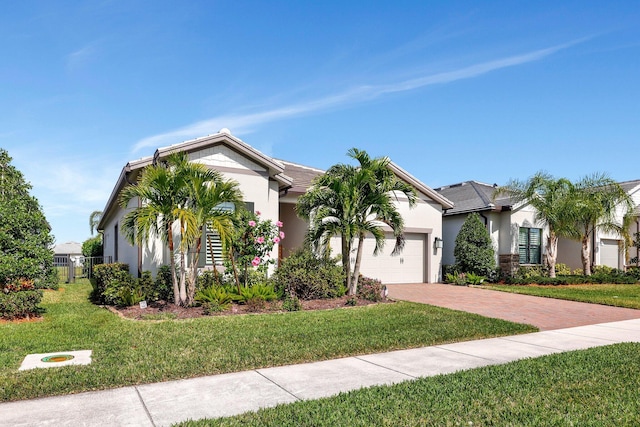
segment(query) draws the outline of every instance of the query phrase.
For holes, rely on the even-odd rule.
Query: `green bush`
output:
[[[385,298],[383,294],[386,288],[382,284],[380,280],[362,276],[360,276],[358,282],[357,296],[360,298],[376,302],[382,301]]]
[[[317,257],[307,248],[301,248],[283,260],[273,277],[276,291],[281,294],[287,295],[294,295],[303,300],[334,298],[342,296],[346,293],[343,269],[338,264],[338,259],[327,256]]]
[[[159,299],[168,302],[174,302],[173,284],[171,274],[171,268],[167,265],[163,265],[158,269],[155,281],[155,290],[157,293]]]
[[[93,299],[98,303],[102,304],[115,305],[119,303],[120,297],[120,289],[124,287],[132,287],[133,279],[129,273],[129,269],[128,264],[120,263],[114,263],[110,264],[101,264],[94,267],[93,277],[91,281],[93,288]]]
[[[24,290],[13,292],[0,292],[0,318],[12,320],[11,319],[35,316],[41,313],[42,309],[38,307],[43,295],[43,291],[39,289],[34,289],[30,290]]]
[[[233,296],[225,288],[213,285],[215,286],[210,286],[201,290],[196,293],[195,300],[203,305],[205,312],[223,311],[226,310],[233,301]]]
[[[285,311],[290,311],[288,312],[296,311],[300,311],[302,308],[301,304],[299,300],[295,295],[293,296],[292,296],[288,294],[284,297],[282,304],[282,309]]]
[[[493,274],[496,266],[494,249],[488,232],[477,213],[471,213],[467,217],[455,239],[454,256],[456,260],[456,269],[461,272],[479,274],[487,277]]]
[[[555,267],[556,275],[571,275],[571,268],[565,264],[563,263],[557,263]]]
[[[258,284],[248,287],[241,287],[239,297],[237,300],[240,303],[247,303],[251,300],[256,298],[265,301],[272,301],[278,299],[278,295],[275,290],[273,285],[265,284]]]
[[[36,288],[34,282],[28,279],[20,279],[8,283],[0,284],[0,318],[9,319],[28,317],[40,314],[43,310],[38,307],[43,295],[42,290]]]

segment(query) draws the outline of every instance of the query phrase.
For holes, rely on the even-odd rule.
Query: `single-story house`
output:
[[[434,190],[453,203],[454,207],[443,211],[443,265],[455,265],[454,249],[456,237],[468,215],[476,212],[484,222],[493,243],[497,263],[503,272],[512,274],[522,265],[538,265],[543,263],[544,243],[548,236],[548,227],[535,221],[536,209],[525,203],[514,204],[505,196],[494,199],[494,194],[498,186],[474,181],[465,182],[439,187]]]
[[[82,254],[82,244],[80,243],[71,241],[66,243],[58,244],[53,248],[54,254],[54,260],[56,265],[68,265],[69,261],[73,263],[77,267],[82,266],[84,258]]]
[[[638,256],[637,249],[631,248],[626,254],[624,248],[624,243],[621,236],[617,234],[604,232],[601,230],[597,230],[592,237],[591,244],[592,265],[596,266],[601,265],[607,266],[619,269],[625,269],[627,265],[628,260]],[[560,238],[558,244],[558,261],[566,264],[573,269],[582,269],[581,254],[581,243],[576,241],[563,238]],[[633,218],[628,231],[631,236],[640,231],[640,180],[634,180],[619,183],[631,198],[635,207]],[[621,224],[623,220],[621,211],[619,209],[617,221]]]
[[[191,162],[199,162],[219,171],[227,178],[238,182],[248,208],[260,212],[262,219],[281,220],[286,237],[273,251],[272,257],[285,257],[302,244],[308,225],[297,217],[294,209],[297,199],[310,185],[313,178],[324,171],[267,156],[231,134],[226,128],[218,133],[156,150],[153,156],[129,162],[124,166],[104,209],[98,228],[104,234],[104,256],[111,256],[114,261],[127,263],[134,275],[146,270],[155,272],[159,266],[169,263],[168,249],[161,242],[156,240],[142,246],[129,244],[121,233],[120,224],[126,212],[136,207],[140,201],[134,199],[124,210],[118,203],[119,195],[125,186],[134,185],[143,169],[175,152],[186,152]],[[421,182],[393,162],[390,167],[396,175],[416,188],[419,200],[415,208],[409,209],[407,200],[399,198],[397,205],[405,221],[406,246],[403,253],[397,256],[390,255],[394,243],[390,232],[383,253],[373,257],[373,237],[365,241],[361,271],[363,275],[377,278],[386,283],[407,283],[438,282],[440,278],[442,251],[436,247],[436,239],[442,239],[442,211],[453,207],[453,203]],[[211,267],[211,256],[200,256],[201,268]],[[340,246],[337,239],[331,244],[335,255],[339,254]],[[207,245],[203,245],[203,255],[210,250]]]

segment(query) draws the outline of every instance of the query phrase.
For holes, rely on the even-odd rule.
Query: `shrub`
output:
[[[6,292],[0,292],[0,318],[9,319],[28,317],[40,314],[42,310],[38,307],[43,295],[43,291],[38,289],[33,289],[31,290],[25,290]]]
[[[300,311],[302,308],[301,304],[299,300],[295,295],[293,296],[286,294],[282,303],[282,309],[286,311],[292,312],[293,311]]]
[[[264,301],[272,301],[278,299],[278,296],[273,286],[268,284],[258,284],[248,287],[241,287],[239,298],[236,300],[241,303],[246,303],[250,300],[256,298],[261,299]]]
[[[132,286],[124,286],[119,289],[116,298],[114,298],[114,303],[119,306],[122,306],[126,307],[135,305],[146,299],[139,285],[133,283]]]
[[[565,264],[563,263],[557,263],[555,267],[556,273],[556,275],[571,275],[571,268]]]
[[[467,284],[474,285],[480,285],[484,282],[485,278],[484,276],[473,274],[475,273],[467,273],[466,278]]]
[[[205,312],[208,311],[213,312],[226,310],[233,301],[232,295],[225,289],[219,286],[211,286],[201,290],[196,293],[195,300],[201,303],[205,308]]]
[[[42,290],[36,289],[34,282],[25,278],[6,283],[0,285],[0,318],[11,319],[34,316],[39,314],[43,311],[38,307],[43,295]]]
[[[485,276],[489,276],[494,270],[496,266],[494,249],[488,232],[477,213],[471,213],[467,217],[458,234],[455,240],[454,255],[456,262],[456,267],[458,271],[469,272]]]
[[[548,271],[546,266],[540,265],[533,265],[529,266],[520,266],[516,273],[515,277],[522,279],[537,277],[548,276]]]
[[[173,284],[171,274],[171,268],[167,265],[163,265],[158,269],[155,281],[155,289],[157,293],[159,300],[163,300],[169,302],[174,302]]]
[[[463,286],[468,284],[467,279],[467,274],[465,273],[447,273],[446,277],[445,278],[445,282],[457,285]]]
[[[283,260],[273,277],[276,291],[282,294],[294,295],[303,300],[334,298],[342,296],[346,293],[343,269],[338,264],[338,259],[327,256],[316,257],[309,248],[301,248]]]
[[[360,298],[376,302],[382,301],[385,298],[383,294],[386,288],[382,284],[380,280],[362,276],[360,276],[358,280],[358,284],[357,295]]]
[[[345,304],[347,306],[356,306],[357,304],[357,298],[353,296],[350,297],[346,299]]]
[[[120,289],[123,287],[131,287],[133,280],[129,273],[129,268],[127,264],[121,263],[114,263],[110,264],[103,264],[95,266],[91,281],[93,288],[93,299],[97,302],[103,304],[108,304],[113,305],[118,304],[120,297]]]

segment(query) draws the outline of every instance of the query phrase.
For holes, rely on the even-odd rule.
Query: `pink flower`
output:
[[[276,236],[273,240],[274,243],[279,243],[281,239],[279,238],[281,237]]]
[[[264,237],[261,236],[256,238],[256,243],[260,244],[264,243],[265,240]]]
[[[256,256],[251,262],[254,267],[259,265],[261,261],[259,257]]]
[[[276,226],[280,228],[281,226],[282,228],[283,224],[281,221],[277,221],[276,224]]]
[[[258,217],[259,215],[260,217],[261,213],[260,211],[256,211],[255,213]]]
[[[284,239],[285,237],[285,233],[282,231],[281,230],[279,234],[280,238],[280,239]]]
[[[256,222],[252,220],[251,219],[248,223],[248,224],[250,227],[254,227],[256,226]]]

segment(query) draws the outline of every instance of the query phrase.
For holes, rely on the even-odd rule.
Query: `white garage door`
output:
[[[378,279],[385,283],[425,283],[426,271],[425,244],[425,234],[409,233],[405,235],[405,247],[401,254],[394,256],[390,255],[393,250],[395,244],[395,240],[391,234],[386,234],[386,242],[383,251],[378,255],[374,257],[373,252],[375,245],[375,241],[372,237],[365,240],[362,256],[361,273],[365,276]],[[352,259],[355,262],[355,253]]]
[[[602,239],[600,247],[600,264],[603,265],[615,268],[619,268],[619,258],[620,260],[618,241],[610,239]]]

